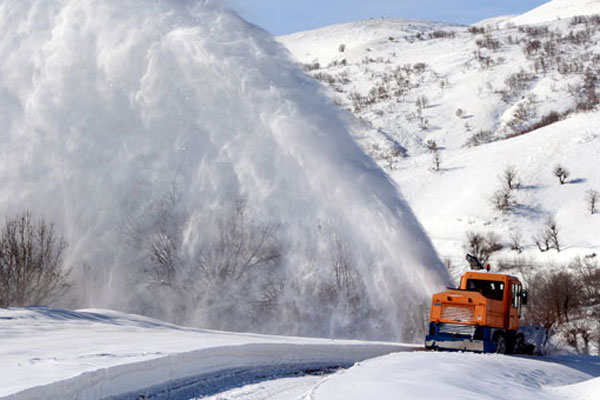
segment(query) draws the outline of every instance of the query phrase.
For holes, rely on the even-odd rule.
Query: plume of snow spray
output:
[[[348,337],[411,339],[422,323],[415,309],[449,279],[429,240],[395,186],[349,136],[349,118],[328,101],[320,86],[300,71],[287,52],[264,31],[245,22],[218,1],[148,0],[0,0],[0,185],[0,205],[7,214],[28,209],[55,221],[69,243],[67,265],[72,266],[77,306],[109,307],[212,328]]]

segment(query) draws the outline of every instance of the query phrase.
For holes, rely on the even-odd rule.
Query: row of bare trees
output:
[[[584,257],[575,257],[569,264],[557,266],[540,266],[517,260],[501,263],[502,268],[508,268],[520,275],[526,283],[529,294],[529,303],[524,312],[524,319],[525,323],[544,326],[551,334],[558,335],[568,344],[579,352],[586,353],[590,352],[592,344],[600,345],[600,282],[600,266],[595,253]]]

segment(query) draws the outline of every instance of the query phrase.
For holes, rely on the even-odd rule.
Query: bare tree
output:
[[[0,234],[0,306],[23,306],[38,305],[55,300],[66,293],[70,287],[68,280],[70,270],[63,267],[63,255],[68,243],[62,238],[57,238],[53,223],[42,219],[34,223],[31,213],[25,212],[14,217],[7,218]]]
[[[513,190],[517,189],[520,187],[520,183],[518,179],[518,174],[516,168],[513,166],[508,166],[504,171],[501,180],[508,189]]]
[[[423,110],[425,108],[429,105],[429,99],[424,95],[418,97],[415,104],[417,109],[419,110]]]
[[[534,242],[538,248],[541,252],[545,252],[553,248],[560,252],[559,229],[556,221],[554,217],[551,216],[546,219],[545,225],[541,232],[533,237]]]
[[[475,256],[482,264],[486,264],[489,260],[492,254],[502,249],[503,247],[497,235],[490,231],[486,236],[482,234],[468,231],[466,234],[467,238],[467,242],[465,248],[467,252]]]
[[[563,185],[566,181],[570,174],[568,170],[563,167],[559,164],[555,166],[553,170],[553,174],[558,178],[561,185]]]
[[[516,230],[512,230],[510,234],[510,240],[511,250],[515,251],[518,253],[522,253],[523,249],[522,244],[522,234],[520,231]]]
[[[596,191],[596,190],[591,189],[586,192],[586,199],[585,199],[588,206],[588,209],[592,215],[596,213],[597,209],[596,209],[598,201],[600,201],[600,192]]]
[[[437,148],[432,154],[432,167],[433,171],[438,172],[441,170],[441,157],[440,152]]]
[[[509,212],[516,204],[514,198],[513,192],[507,185],[503,185],[501,188],[494,192],[490,200],[494,208],[498,211],[505,213]]]
[[[438,151],[438,146],[436,141],[432,139],[429,139],[426,144],[428,149],[430,152],[434,152]]]

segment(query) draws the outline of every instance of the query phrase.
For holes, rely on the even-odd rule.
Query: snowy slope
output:
[[[546,22],[550,22],[559,19],[568,19],[575,16],[584,15],[600,14],[600,1],[596,0],[553,0],[532,10],[509,20],[505,23],[519,25],[536,24]]]
[[[174,381],[234,370],[268,368],[274,371],[290,366],[319,368],[350,365],[357,361],[397,351],[412,350],[411,346],[385,343],[340,341],[227,333],[184,328],[143,317],[102,310],[71,311],[37,307],[26,309],[0,309],[0,329],[2,333],[0,348],[0,399],[97,399],[134,392],[142,393],[144,389],[164,385]]]
[[[408,312],[449,281],[448,276],[420,224],[387,175],[357,145],[349,133],[356,121],[330,103],[321,86],[306,76],[268,33],[242,20],[219,1],[93,0],[0,0],[0,98],[2,135],[0,153],[0,209],[9,216],[26,210],[54,221],[68,243],[65,265],[73,268],[74,298],[62,300],[78,307],[106,307],[162,317],[171,321],[221,329],[369,338],[415,338],[419,323]]]
[[[332,100],[363,120],[366,127],[360,137],[361,144],[391,175],[418,216],[442,257],[453,266],[464,268],[466,231],[498,233],[505,250],[496,254],[492,261],[518,257],[534,264],[569,261],[574,256],[586,257],[600,252],[598,215],[589,215],[585,200],[587,191],[600,189],[597,166],[600,143],[597,139],[598,108],[584,112],[577,111],[585,75],[599,76],[600,32],[597,24],[563,19],[532,30],[516,27],[498,28],[495,20],[478,24],[479,28],[420,23],[420,38],[413,32],[407,34],[399,21],[382,22],[384,27],[398,23],[396,32],[388,30],[377,38],[371,38],[369,48],[335,54],[333,62],[308,71],[329,88]],[[279,38],[304,65],[329,59],[345,28],[357,37],[364,21]],[[516,195],[517,206],[510,212],[502,213],[494,209],[490,197],[502,186],[499,177],[509,165],[516,168],[523,185]],[[563,251],[542,253],[536,249],[532,236],[540,232],[549,216],[555,216],[560,226]],[[530,129],[553,112],[564,116],[562,121],[514,139],[509,138]],[[551,170],[559,163],[571,172],[568,185],[559,185]],[[521,255],[510,251],[509,236],[520,231],[525,252]],[[568,3],[581,14],[594,13],[590,3],[583,0]],[[440,171],[433,171],[434,154],[440,155]],[[567,2],[550,2],[555,7],[562,8]],[[329,56],[322,56],[321,49],[331,49]],[[432,154],[431,145],[439,150]]]
[[[442,172],[438,174],[432,173],[429,169],[431,163],[430,156],[424,155],[408,160],[392,175],[403,189],[405,195],[432,236],[440,252],[459,265],[464,257],[462,246],[465,231],[485,232],[492,231],[500,235],[503,242],[508,243],[510,233],[518,229],[522,235],[525,249],[521,257],[535,259],[541,264],[549,265],[561,261],[568,261],[575,256],[595,253],[600,249],[600,219],[597,215],[591,216],[585,206],[585,193],[591,188],[600,188],[600,175],[594,172],[600,159],[600,134],[597,129],[600,124],[600,113],[577,115],[529,134],[483,146],[460,150],[445,155]],[[508,165],[514,166],[518,172],[522,188],[516,191],[517,212],[505,215],[493,212],[490,198],[501,186],[500,175]],[[561,252],[551,251],[542,255],[530,240],[540,229],[540,223],[549,215],[554,215],[561,229],[561,240],[565,244]],[[572,173],[570,183],[561,186],[551,172],[555,163],[561,163],[569,167]],[[508,248],[497,255],[498,259],[516,254]]]
[[[411,37],[435,30],[455,26],[448,23],[385,18],[375,18],[356,22],[344,23],[308,31],[291,34],[279,38],[293,53],[298,59],[305,63],[316,62],[326,65],[337,59],[363,57],[367,49],[372,50],[384,45],[388,42],[405,37]],[[339,45],[345,45],[342,52]]]

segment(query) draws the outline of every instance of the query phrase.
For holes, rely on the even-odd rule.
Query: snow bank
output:
[[[237,334],[184,328],[143,317],[102,310],[72,311],[36,307],[27,309],[0,309],[0,325],[2,329],[2,341],[0,345],[0,399],[95,399],[124,394],[162,385],[172,381],[235,369],[266,367],[277,368],[296,365],[331,366],[346,366],[358,361],[397,351],[407,351],[414,347],[387,343],[321,340],[315,339]]]
[[[75,304],[124,310],[212,328],[369,338],[415,338],[418,322],[412,320],[412,309],[449,280],[426,234],[393,183],[355,143],[348,133],[348,117],[330,103],[320,86],[301,72],[288,55],[266,32],[241,20],[218,1],[107,0],[0,0],[0,95],[2,139],[0,150],[0,208],[9,215],[26,209],[55,221],[69,243],[67,259],[78,287]],[[235,259],[237,271],[224,271],[236,254],[249,255]],[[166,260],[151,253],[158,248]]]
[[[553,21],[559,19],[568,19],[575,16],[584,15],[600,14],[600,0],[553,0],[532,10],[507,21],[506,23],[517,25],[521,25],[534,24]]]
[[[404,353],[390,355],[360,363],[350,369],[330,377],[314,389],[311,398],[316,400],[325,399],[329,400],[342,399],[347,400],[368,398],[381,400],[403,398],[416,400],[437,398],[471,400],[536,399],[545,400],[561,398],[551,395],[552,390],[546,387],[565,385],[590,379],[591,375],[554,363],[546,362],[542,359],[509,357],[498,355],[484,355],[464,353]],[[581,385],[589,385],[596,381],[590,381]],[[588,396],[596,392],[589,391]]]

